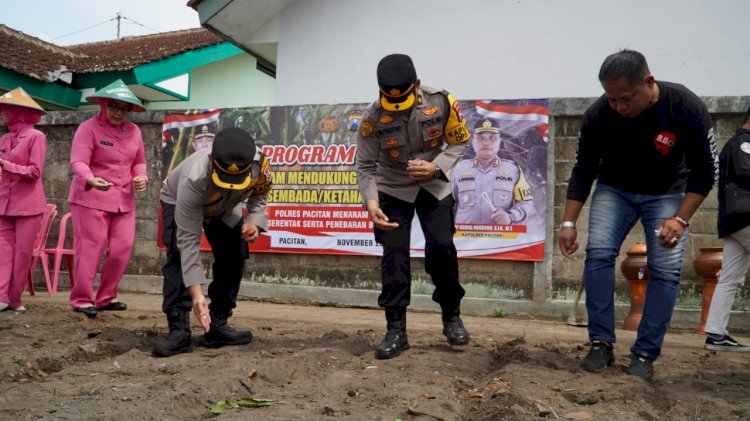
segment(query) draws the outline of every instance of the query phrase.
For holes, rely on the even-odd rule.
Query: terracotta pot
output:
[[[621,264],[621,272],[629,282],[630,290],[630,310],[623,323],[623,329],[633,331],[637,331],[643,312],[648,282],[648,274],[646,250],[647,250],[646,244],[639,242],[630,247],[626,252],[627,256]]]
[[[702,282],[702,304],[701,319],[700,323],[696,329],[696,333],[704,333],[704,329],[713,295],[718,278],[718,273],[721,269],[723,257],[723,247],[711,247],[709,248],[700,248],[700,254],[693,260],[693,267],[700,278]]]

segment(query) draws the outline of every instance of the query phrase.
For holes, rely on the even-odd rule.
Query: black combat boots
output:
[[[387,332],[382,342],[377,346],[376,353],[376,358],[381,359],[389,359],[398,356],[402,350],[406,350],[410,348],[406,331],[406,308],[395,307],[393,308],[386,308]]]
[[[443,324],[443,333],[447,338],[449,344],[454,345],[465,345],[469,343],[470,339],[469,333],[467,331],[464,327],[461,319],[460,318],[460,309],[454,309],[452,310],[443,310],[442,316]]]
[[[152,351],[153,355],[157,357],[167,357],[181,353],[189,352],[193,351],[193,346],[191,340],[191,335],[189,323],[188,312],[178,309],[174,309],[167,315],[169,328],[169,333],[165,342],[159,344],[155,344]]]
[[[249,343],[252,339],[252,333],[249,331],[237,331],[227,324],[227,320],[231,315],[232,311],[215,311],[211,308],[210,313],[211,319],[210,330],[204,336],[203,342],[208,347],[221,347],[227,345],[239,345]]]

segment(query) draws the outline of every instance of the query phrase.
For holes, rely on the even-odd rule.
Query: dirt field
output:
[[[585,329],[559,323],[493,318],[463,317],[473,341],[469,347],[451,348],[443,338],[438,314],[408,313],[411,349],[393,360],[375,360],[373,350],[385,331],[381,311],[277,304],[241,301],[231,321],[234,326],[252,329],[255,338],[250,345],[213,349],[197,346],[195,352],[164,359],[150,357],[151,344],[164,338],[167,329],[158,296],[127,294],[120,297],[131,306],[127,311],[102,313],[93,321],[69,310],[65,291],[52,300],[41,294],[24,301],[29,309],[24,315],[8,311],[0,313],[0,420],[189,420],[210,417],[209,409],[219,401],[249,397],[274,400],[267,408],[227,407],[217,420],[417,420],[634,419],[719,420],[750,419],[750,354],[713,353],[703,350],[703,336],[690,333],[669,333],[662,358],[655,364],[656,380],[652,385],[623,373],[635,333],[618,330],[617,363],[602,374],[585,373],[577,366],[587,350]],[[202,335],[193,323],[194,342],[198,345]]]

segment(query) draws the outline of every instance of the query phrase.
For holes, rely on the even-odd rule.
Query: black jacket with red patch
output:
[[[711,189],[716,176],[718,160],[710,115],[704,103],[692,92],[680,84],[657,81],[660,91],[657,103],[634,118],[625,118],[613,110],[604,95],[592,104],[584,114],[579,136],[576,161],[569,182],[567,198],[585,203],[595,179],[600,183],[632,193],[654,195],[687,192],[691,192],[706,196]]]

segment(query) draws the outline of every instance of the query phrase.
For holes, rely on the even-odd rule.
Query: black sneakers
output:
[[[649,382],[653,381],[653,362],[649,359],[642,355],[632,354],[631,361],[630,365],[626,371],[627,374],[639,377]]]
[[[716,339],[717,335],[708,334],[705,343],[705,348],[709,350],[716,351],[741,352],[750,352],[750,346],[743,345],[738,342],[728,335],[724,335]]]
[[[612,365],[615,361],[611,344],[610,346],[598,340],[593,340],[590,351],[581,363],[581,368],[590,372],[599,372],[608,366]]]

